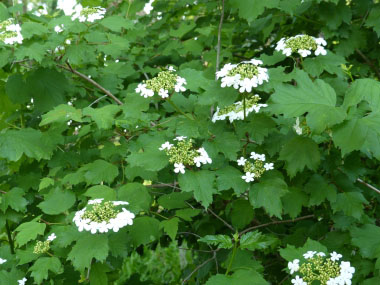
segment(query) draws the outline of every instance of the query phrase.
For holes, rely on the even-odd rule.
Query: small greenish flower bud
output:
[[[251,64],[243,63],[234,68],[227,73],[227,76],[234,76],[238,73],[241,77],[241,79],[248,78],[250,79],[259,74],[258,67],[255,65]]]
[[[89,219],[92,221],[100,223],[104,221],[109,222],[109,221],[117,216],[118,212],[115,208],[114,204],[111,202],[105,202],[102,204],[93,204],[92,209],[88,210],[83,214],[82,219]]]
[[[38,240],[34,248],[33,253],[38,254],[42,254],[48,252],[50,248],[50,241],[48,240],[43,242]]]

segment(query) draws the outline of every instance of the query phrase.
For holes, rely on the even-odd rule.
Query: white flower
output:
[[[255,82],[248,78],[244,78],[240,83],[240,85],[239,92],[242,93],[246,92],[249,93],[252,91],[252,87],[257,87],[257,83],[256,85]]]
[[[297,259],[293,260],[293,262],[288,262],[288,267],[290,271],[290,274],[294,274],[293,273],[298,271],[300,266],[299,265],[299,261],[300,260]]]
[[[173,66],[169,66],[168,69],[170,71],[176,71]],[[160,13],[160,12],[159,11],[159,13]]]
[[[306,259],[313,258],[313,256],[318,252],[314,251],[307,251],[304,255],[303,253],[303,257]]]
[[[22,44],[23,38],[22,34],[21,33],[21,28],[19,24],[10,24],[6,26],[6,31],[16,33],[13,36],[4,38],[3,40],[5,44],[14,45],[12,44],[17,43]]]
[[[179,172],[183,174],[185,173],[185,166],[181,163],[174,163],[174,167],[175,167],[174,171],[175,173],[179,173]]]
[[[311,51],[309,50],[303,49],[299,49],[298,52],[302,57],[306,57],[311,54]]]
[[[158,95],[162,97],[163,99],[169,97],[168,90],[165,90],[161,88],[159,91]]]
[[[146,89],[146,84],[141,83],[139,84],[138,84],[137,88],[135,90],[136,93],[140,93],[144,90]]]
[[[274,169],[273,164],[274,163],[266,163],[265,162],[264,167],[266,171],[271,170],[273,170]]]
[[[188,137],[186,136],[176,136],[178,137],[174,138],[174,140],[181,141],[182,141]]]
[[[331,257],[330,259],[333,261],[338,261],[341,257],[342,259],[342,255],[337,253],[335,251],[332,253],[330,253]]]
[[[57,238],[56,237],[55,233],[52,233],[52,234],[48,236],[47,240],[50,241],[52,241]]]
[[[251,152],[251,154],[250,158],[257,160],[264,161],[266,160],[265,155],[266,154],[258,154],[254,152]]]
[[[318,251],[317,256],[324,257],[327,255],[323,252],[319,252]]]
[[[255,174],[250,172],[246,172],[246,174],[242,176],[242,179],[246,181],[245,182],[249,183],[250,182],[254,181],[254,178]]]
[[[18,285],[25,285],[25,284],[27,280],[25,277],[22,279],[17,281],[18,283]]]
[[[153,9],[152,2],[153,4],[154,0],[151,0],[147,3],[146,3],[143,9],[146,14],[150,14],[150,13]]]
[[[220,77],[224,77],[227,76],[228,72],[237,66],[236,64],[226,63],[228,64],[225,64],[223,68],[220,71],[216,72],[216,75],[219,80]]]
[[[295,125],[293,125],[293,128],[298,135],[302,135],[302,128],[300,126],[300,122],[299,117],[297,117]]]
[[[150,89],[146,88],[141,91],[141,96],[145,97],[143,98],[153,97],[154,95],[154,91]]]
[[[163,143],[159,149],[161,151],[166,149],[170,150],[169,149],[174,145],[168,142],[170,141],[165,142],[164,145]]]
[[[199,167],[203,164],[210,164],[212,163],[212,159],[210,158],[208,154],[204,148],[201,148],[196,151],[201,154],[200,155],[200,156],[194,158],[194,163],[195,163],[197,167]]]
[[[103,203],[101,202],[105,199],[102,198],[100,198],[98,199],[89,200],[88,202],[88,205],[98,204]]]
[[[63,32],[64,25],[62,24],[60,25],[55,26],[54,30],[56,33],[60,33]]]
[[[247,160],[248,159],[243,158],[245,157],[239,157],[241,158],[237,160],[237,164],[240,166],[244,166]]]
[[[293,278],[291,281],[291,283],[293,283],[295,285],[307,285],[307,283],[303,281],[304,280],[297,275],[294,280]]]
[[[327,53],[327,51],[323,48],[325,47],[320,46],[319,45],[315,51],[315,55],[317,56],[321,54],[322,55],[326,55]]]
[[[113,205],[117,206],[122,205],[129,205],[129,203],[125,201],[113,201]]]
[[[75,0],[58,0],[57,5],[57,9],[63,10],[64,14],[69,16],[73,14],[75,10],[74,11],[74,7],[77,5],[77,1]]]
[[[5,259],[0,258],[0,265],[6,262],[8,261]]]
[[[327,42],[322,38],[315,38],[315,41],[317,44],[318,45],[326,46],[327,44]]]

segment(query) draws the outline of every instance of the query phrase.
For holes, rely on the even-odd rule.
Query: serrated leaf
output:
[[[201,212],[201,210],[200,209],[196,209],[188,208],[190,209],[185,209],[177,210],[176,212],[176,216],[183,219],[183,220],[188,221],[192,221],[192,218],[200,214]]]
[[[24,38],[28,39],[32,37],[33,35],[37,35],[40,36],[45,34],[48,33],[48,28],[43,25],[39,23],[33,22],[25,22],[21,27],[21,32]]]
[[[192,197],[192,194],[188,192],[174,192],[172,193],[163,195],[159,197],[157,201],[159,205],[160,205],[166,209],[170,210],[174,209],[183,208],[185,208],[189,206],[184,202]]]
[[[74,194],[69,190],[62,190],[58,188],[55,188],[55,189],[51,191],[44,197],[44,201],[38,204],[38,207],[45,213],[49,215],[56,215],[60,214],[64,212],[73,206],[76,200],[76,198]]]
[[[121,110],[120,106],[112,105],[107,105],[107,106],[100,108],[92,109],[94,108],[88,107],[83,110],[83,115],[88,116],[90,116],[95,122],[99,128],[100,129],[107,129],[111,128],[115,121],[114,116]]]
[[[148,211],[150,208],[152,199],[146,187],[139,183],[129,183],[120,187],[117,192],[118,192],[118,197],[120,200],[127,201],[129,204],[129,208],[132,212],[137,213],[141,211]]]
[[[31,240],[35,240],[38,235],[43,235],[46,227],[46,224],[37,222],[39,218],[39,217],[31,221],[23,223],[14,230],[18,233],[15,239],[20,248],[21,247]]]
[[[133,225],[128,227],[129,233],[132,239],[133,243],[136,247],[143,244],[144,245],[154,241],[158,239],[160,235],[159,226],[160,226],[160,222],[156,219],[146,216],[144,217],[139,217],[134,219],[133,224]]]
[[[186,173],[182,175],[179,175],[178,180],[181,190],[188,192],[194,192],[194,197],[197,201],[201,202],[202,205],[207,208],[212,202],[213,198],[213,194],[216,193],[216,189],[214,187],[215,173],[207,170],[203,170],[195,172],[191,171],[186,171]]]
[[[0,205],[0,209],[4,212],[6,211],[8,207],[9,207],[19,212],[21,211],[25,212],[28,202],[23,196],[25,195],[25,191],[20,188],[16,187],[14,188],[13,188],[5,194],[0,197],[3,199],[0,199],[1,203]]]
[[[175,217],[168,220],[165,220],[160,223],[160,227],[164,229],[164,231],[168,234],[170,238],[174,241],[178,230],[178,226],[179,220],[177,217]]]
[[[336,55],[331,52],[329,52],[324,56],[319,56],[311,58],[307,58],[303,63],[304,70],[314,77],[317,77],[321,75],[323,71],[326,71],[331,74],[343,75],[343,70],[342,72],[341,64],[345,64],[346,62],[345,58],[339,55]]]
[[[284,210],[284,213],[289,214],[290,217],[294,219],[295,218],[300,214],[302,210],[302,206],[307,206],[308,204],[308,197],[304,192],[299,189],[294,187],[290,187],[288,193],[282,197],[283,206]]]
[[[346,108],[357,105],[359,103],[363,100],[367,101],[373,111],[380,111],[380,98],[378,95],[380,92],[380,82],[373,79],[368,78],[359,79],[355,80],[346,93],[344,100],[343,106]]]
[[[335,202],[336,201],[337,191],[336,187],[333,185],[328,183],[322,176],[318,174],[314,174],[305,186],[305,191],[309,193],[310,193],[309,207],[310,206],[317,206],[319,205],[327,199],[331,202]]]
[[[56,107],[51,111],[43,115],[42,114],[42,119],[39,126],[43,126],[52,123],[56,122],[60,123],[65,122],[72,120],[78,122],[82,122],[82,114],[81,110],[77,109],[76,109],[72,106],[65,104],[63,104]]]
[[[290,177],[294,177],[298,172],[302,172],[304,169],[306,167],[312,170],[316,170],[320,162],[320,155],[319,151],[318,146],[312,139],[305,137],[300,136],[296,136],[286,143],[281,150],[279,159],[287,162],[285,167]]]
[[[22,75],[18,73],[15,73],[10,76],[9,76],[5,86],[5,90],[7,95],[11,101],[15,103],[19,103],[23,104],[29,101],[30,101],[30,95],[29,95],[26,83],[24,80]]]
[[[106,200],[107,201],[111,201],[115,200],[116,196],[116,191],[109,187],[104,185],[97,185],[88,189],[84,194],[86,196],[92,198],[90,199],[95,199],[102,198]]]
[[[343,211],[344,214],[351,217],[355,217],[356,219],[360,219],[363,214],[363,210],[364,206],[363,204],[368,204],[368,202],[360,192],[346,192],[342,193],[338,193],[335,203],[331,203],[331,206],[334,212],[335,213],[339,211]]]
[[[377,33],[378,37],[380,37],[380,24],[378,20],[380,17],[380,8],[378,5],[377,7],[373,7],[370,11],[370,12],[366,21],[365,24],[366,27],[372,27],[375,32]]]
[[[31,271],[31,275],[34,279],[37,284],[41,284],[43,280],[47,280],[49,275],[49,271],[54,272],[52,273],[58,274],[62,272],[63,270],[60,260],[56,257],[41,257],[37,259],[37,260],[33,265],[33,266],[29,268],[29,271]]]
[[[282,204],[281,197],[287,193],[287,184],[283,179],[280,174],[275,172],[276,173],[269,174],[269,173],[260,178],[260,181],[252,186],[249,192],[249,199],[254,208],[258,208],[263,207],[269,215],[273,215],[281,218],[282,208]],[[273,170],[270,172],[274,172]]]
[[[302,259],[304,254],[308,251],[311,251],[324,252],[326,255],[328,252],[326,247],[320,243],[309,238],[308,238],[305,244],[301,247],[297,248],[293,245],[288,244],[285,248],[279,250],[280,255],[286,260],[288,261],[292,261],[295,259]]]
[[[206,285],[268,285],[269,283],[263,278],[261,274],[260,274],[254,270],[246,270],[240,269],[235,272],[232,276],[227,276],[220,274],[215,275],[210,278],[205,284]]]
[[[245,0],[231,0],[230,5],[234,8],[238,9],[239,13],[239,17],[245,19],[249,22],[251,22],[257,18],[259,16],[265,11],[265,9],[271,8],[275,8],[279,5],[279,0],[266,0],[268,1],[252,0],[249,1]]]
[[[263,250],[271,246],[277,242],[277,239],[275,238],[263,235],[258,231],[253,231],[245,234],[240,237],[240,248],[243,249],[247,249],[252,251],[257,250]]]
[[[85,165],[80,168],[80,172],[82,172],[87,183],[90,184],[99,184],[104,181],[105,182],[110,183],[115,179],[119,172],[117,167],[114,165],[104,160],[96,160],[93,162]]]
[[[231,206],[231,209],[228,215],[230,218],[232,224],[235,228],[240,229],[241,229],[248,225],[253,219],[254,215],[254,211],[252,206],[249,202],[249,201],[244,199],[234,200]]]
[[[328,127],[330,127],[343,121],[346,115],[342,108],[336,107],[336,94],[333,88],[322,80],[318,79],[313,82],[305,72],[297,69],[295,73],[296,76],[297,86],[287,85],[278,85],[275,89],[276,92],[271,96],[272,103],[269,108],[276,114],[283,114],[287,118],[300,116],[307,113],[306,117],[307,123],[311,130],[317,133],[324,131]],[[323,112],[320,112],[321,108],[323,108]]]
[[[184,22],[180,22],[180,26],[176,29],[171,29],[169,34],[171,35],[169,36],[180,38],[182,37],[196,27],[196,24],[193,22],[186,22],[182,21]]]
[[[200,242],[203,242],[208,244],[211,245],[218,246],[218,248],[220,248],[229,249],[233,247],[233,243],[232,238],[226,235],[207,235],[197,240]]]
[[[82,271],[90,267],[93,259],[95,259],[101,262],[107,258],[109,249],[108,244],[108,239],[106,235],[93,235],[88,233],[84,233],[77,241],[73,247],[68,255],[68,259],[72,261],[73,265],[77,270]]]
[[[92,263],[89,277],[90,281],[90,285],[99,285],[108,284],[108,279],[107,272],[111,271],[110,270],[106,264],[103,264],[98,262],[93,264]]]
[[[49,187],[50,186],[54,185],[55,182],[54,179],[53,179],[49,177],[43,177],[45,178],[41,179],[39,186],[39,191],[43,190],[44,189]]]
[[[237,169],[231,166],[227,166],[223,168],[222,168],[216,172],[217,176],[216,180],[218,189],[220,191],[232,189],[238,195],[239,195],[244,192],[248,189],[247,183],[242,179],[241,180],[242,173]]]
[[[365,258],[375,258],[380,256],[380,241],[378,237],[380,236],[380,228],[375,225],[371,224],[366,224],[361,227],[355,227],[350,230],[351,235],[352,239],[352,244],[360,249],[360,254]]]
[[[123,29],[121,28],[130,29],[134,26],[134,25],[133,21],[125,18],[119,15],[112,15],[114,16],[109,16],[100,21],[100,24],[109,29],[115,32],[119,32]]]

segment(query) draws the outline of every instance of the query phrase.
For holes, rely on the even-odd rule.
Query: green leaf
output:
[[[108,279],[107,272],[111,271],[110,270],[106,264],[103,264],[98,262],[93,264],[92,263],[91,267],[89,279],[90,279],[90,285],[99,285],[108,284]]]
[[[254,208],[258,208],[263,207],[269,215],[273,215],[281,218],[282,207],[281,197],[287,193],[287,185],[280,174],[277,172],[272,170],[272,171],[266,174],[261,178],[259,183],[254,184],[251,188],[249,192],[249,199]]]
[[[85,233],[78,239],[76,243],[72,248],[68,255],[68,259],[72,261],[73,265],[77,270],[82,271],[86,269],[86,268],[90,268],[93,258],[101,262],[106,260],[108,253],[109,248],[108,245],[108,239],[106,235],[94,235]]]
[[[84,173],[84,175],[85,179],[88,184],[99,184],[102,182],[111,183],[115,179],[119,172],[117,167],[114,165],[106,161],[102,160],[96,160],[93,162],[85,165],[80,168],[80,172]]]
[[[74,204],[76,200],[76,198],[74,194],[69,190],[62,190],[58,188],[55,188],[55,189],[51,191],[44,197],[44,201],[38,204],[38,207],[45,213],[49,215],[57,215],[62,213],[66,211],[71,208]]]
[[[314,174],[305,186],[305,191],[309,193],[310,193],[309,207],[310,206],[317,206],[319,205],[327,199],[331,202],[335,202],[336,200],[337,194],[337,190],[335,186],[329,183],[322,176],[318,174]]]
[[[240,248],[243,249],[247,249],[252,251],[257,250],[263,250],[271,246],[277,242],[277,239],[275,238],[263,235],[258,231],[253,231],[245,234],[240,237]]]
[[[35,42],[31,44],[24,44],[19,47],[15,52],[15,56],[17,60],[23,60],[27,58],[37,61],[39,64],[42,61],[45,55],[46,49],[45,45]]]
[[[231,160],[236,161],[237,157],[237,152],[241,151],[240,150],[240,144],[239,140],[235,134],[231,132],[223,132],[221,133],[216,135],[216,137],[213,142],[209,143],[205,143],[206,151],[208,145],[214,147],[216,151],[224,154],[226,158],[230,159]]]
[[[182,21],[181,23],[180,21],[180,26],[175,30],[176,29],[171,29],[169,35],[173,37],[181,38],[186,34],[196,27],[196,25],[195,23],[191,21],[187,22]]]
[[[52,123],[56,122],[61,123],[66,122],[71,120],[79,122],[82,122],[82,114],[81,110],[77,110],[72,106],[65,104],[63,104],[56,107],[51,111],[43,115],[42,114],[42,119],[39,126],[43,126]]]
[[[151,201],[152,199],[146,187],[139,183],[129,183],[120,187],[117,192],[118,192],[118,197],[120,200],[127,201],[129,204],[129,208],[132,212],[137,213],[141,211],[149,211],[151,205]]]
[[[4,212],[6,211],[8,207],[10,207],[16,211],[20,212],[20,211],[24,212],[28,203],[28,202],[23,196],[25,195],[25,191],[20,188],[17,187],[13,188],[5,194],[1,196],[1,200],[0,209]]]
[[[249,1],[245,0],[231,0],[230,5],[234,8],[238,9],[239,13],[239,17],[245,19],[250,23],[263,13],[265,9],[278,7],[279,1],[280,0],[266,0],[268,1],[252,0]]]
[[[10,100],[14,103],[19,103],[23,104],[28,102],[31,98],[28,92],[28,88],[21,74],[16,73],[10,76],[9,76],[5,86],[5,89],[6,93]]]
[[[201,210],[200,209],[196,209],[188,208],[190,209],[185,209],[177,210],[176,212],[176,216],[183,219],[183,220],[188,221],[192,221],[192,218],[200,214],[201,212]]]
[[[357,105],[359,103],[363,100],[367,101],[373,111],[380,111],[380,99],[378,95],[380,91],[380,82],[373,79],[367,78],[359,79],[355,80],[347,91],[344,100],[343,106],[346,108]]]
[[[29,128],[18,130],[3,130],[0,134],[0,157],[7,158],[8,160],[15,161],[19,160],[23,154],[29,157],[34,158],[38,160],[43,159],[49,159],[53,153],[54,147],[45,137],[44,134],[37,130]]]
[[[211,245],[218,246],[218,248],[220,248],[229,249],[233,247],[233,243],[232,238],[226,235],[207,235],[197,240],[200,242],[203,242],[208,244]]]
[[[379,258],[380,254],[380,239],[378,238],[380,235],[380,228],[375,225],[370,224],[366,224],[361,227],[355,227],[350,230],[352,239],[352,244],[360,249],[360,254],[365,258]]]
[[[326,71],[331,74],[343,75],[343,70],[342,72],[341,64],[345,64],[346,62],[345,58],[339,55],[335,55],[334,53],[328,51],[327,55],[323,56],[319,56],[305,59],[303,63],[304,70],[314,77],[317,77],[321,75],[323,71]]]
[[[292,219],[296,218],[301,212],[302,210],[302,206],[308,206],[308,197],[304,192],[299,189],[294,187],[290,187],[289,190],[282,198],[284,213],[289,215]]]
[[[267,285],[269,284],[259,273],[254,270],[244,270],[242,269],[237,271],[231,276],[227,276],[220,274],[215,275],[210,278],[205,284],[206,285]]]
[[[220,168],[222,169],[216,171],[217,177],[216,181],[218,190],[221,191],[226,190],[233,189],[236,194],[239,195],[245,192],[248,188],[247,184],[242,178],[241,180],[242,173],[237,169],[231,166],[227,166],[223,168]]]
[[[23,246],[24,245],[31,240],[35,240],[38,235],[43,235],[46,227],[46,224],[42,223],[38,223],[37,221],[39,218],[38,216],[37,218],[29,222],[27,222],[23,223],[14,230],[18,233],[15,239],[19,247]]]
[[[104,185],[97,185],[88,189],[84,194],[86,196],[91,198],[92,199],[102,198],[106,200],[107,201],[114,201],[116,197],[116,191],[109,187]]]
[[[159,231],[160,222],[156,219],[146,216],[142,217],[134,218],[133,225],[128,227],[129,233],[132,239],[133,243],[136,247],[140,245],[144,245],[154,241],[158,239],[160,235],[160,229]]]
[[[287,142],[280,151],[280,155],[279,159],[287,162],[285,167],[290,177],[294,177],[298,172],[302,172],[304,169],[306,167],[312,170],[316,170],[320,162],[320,155],[319,151],[318,146],[313,140],[307,137],[300,136],[296,136]]]
[[[186,171],[186,173],[182,175],[179,175],[178,180],[180,186],[182,191],[189,192],[194,192],[194,197],[197,201],[201,202],[202,205],[207,208],[212,202],[213,198],[213,194],[216,193],[216,189],[214,187],[215,173],[207,170],[203,170],[195,172],[191,171]]]
[[[250,137],[255,141],[260,144],[263,143],[265,137],[267,137],[271,130],[275,129],[276,125],[275,121],[271,118],[264,114],[260,113],[258,114],[254,114],[254,115],[250,117],[250,120],[248,128],[249,128]]]
[[[333,88],[322,80],[318,79],[313,82],[305,72],[297,69],[295,74],[296,76],[297,86],[287,85],[278,85],[275,89],[276,92],[271,96],[272,103],[269,108],[276,114],[283,114],[287,118],[300,116],[307,113],[306,117],[308,126],[310,126],[311,130],[317,133],[320,133],[328,127],[330,127],[343,121],[346,115],[342,108],[336,107],[336,94]],[[324,111],[321,112],[321,107]]]
[[[311,251],[324,252],[326,255],[328,251],[326,247],[320,243],[309,238],[308,238],[304,246],[297,248],[293,245],[288,244],[285,248],[279,250],[280,255],[286,260],[288,261],[292,261],[295,259],[301,259],[303,258],[303,254],[307,252],[307,251]]]
[[[249,202],[248,200],[241,199],[233,201],[231,208],[231,209],[228,216],[229,216],[232,224],[235,228],[240,229],[244,228],[246,226],[252,222],[254,214],[254,211],[252,206]]]
[[[380,37],[380,24],[378,20],[380,17],[380,7],[378,6],[376,6],[371,9],[365,24],[366,27],[372,27],[375,32],[377,33],[378,37]]]
[[[45,178],[41,179],[39,186],[39,191],[43,190],[44,189],[50,187],[48,186],[53,186],[55,182],[54,179],[53,179],[49,177],[43,177]]]
[[[355,217],[356,219],[360,219],[363,214],[363,210],[364,206],[363,204],[368,204],[368,202],[360,192],[346,192],[342,193],[338,193],[335,203],[331,203],[331,206],[334,212],[335,213],[339,211],[343,211],[344,214],[351,217]]]
[[[121,111],[121,110],[120,106],[112,105],[107,105],[107,106],[100,108],[92,109],[94,108],[88,107],[83,110],[83,115],[88,116],[90,116],[95,122],[99,128],[100,129],[108,129],[112,127],[115,121],[114,117],[117,113]]]
[[[170,210],[174,209],[183,208],[185,208],[189,206],[184,202],[192,197],[191,193],[187,192],[174,192],[172,193],[163,195],[159,197],[157,201],[159,205],[160,205],[166,209]]]
[[[24,38],[27,39],[31,38],[34,35],[42,36],[43,35],[47,33],[48,33],[48,28],[45,26],[39,23],[33,22],[27,22],[22,25],[22,27],[21,32]]]
[[[37,259],[37,260],[30,269],[28,270],[32,272],[31,275],[34,279],[34,280],[37,284],[41,284],[43,280],[48,280],[49,271],[50,271],[56,274],[59,274],[63,272],[63,269],[60,260],[56,257],[41,257]]]
[[[165,220],[160,223],[160,227],[164,229],[164,231],[168,234],[170,238],[174,241],[178,230],[178,226],[179,220],[177,217],[175,217],[168,220]]]
[[[100,24],[109,29],[115,32],[119,32],[123,29],[121,28],[130,29],[134,26],[134,25],[132,20],[129,20],[119,15],[115,15],[106,17],[101,21],[100,20]]]

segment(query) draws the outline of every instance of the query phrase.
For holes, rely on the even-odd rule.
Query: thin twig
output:
[[[356,181],[364,185],[370,189],[378,193],[379,194],[380,194],[380,190],[373,186],[367,183],[361,179],[359,178],[357,178]]]
[[[226,226],[234,232],[236,231],[234,227],[228,223],[223,219],[215,213],[210,209],[207,209],[208,213],[209,212],[213,215],[218,219],[223,222]]]
[[[114,100],[117,104],[122,105],[124,104],[110,92],[107,90],[99,84],[87,76],[74,69],[68,64],[68,67],[60,64],[57,64],[57,66],[61,68],[71,72],[84,79],[99,89],[103,92],[108,96]]]
[[[355,49],[355,50],[363,59],[366,63],[366,64],[370,66],[370,67],[376,74],[379,80],[380,78],[380,72],[378,68],[358,49]]]
[[[97,103],[104,98],[108,97],[108,95],[104,95],[98,98],[87,107],[90,107],[95,104]]]
[[[268,223],[255,226],[248,228],[239,233],[239,236],[241,236],[246,233],[253,230],[264,227],[272,225],[287,223],[297,222],[298,221],[307,219],[312,218],[315,216],[312,214],[310,215],[309,215],[301,217],[294,219],[287,220],[281,221],[276,221]]]
[[[156,182],[159,184],[146,185],[146,187],[155,188],[163,188],[170,187],[176,189],[181,189],[175,186],[178,185],[178,182],[176,182],[172,184],[164,183],[160,182]]]
[[[216,64],[216,72],[220,71],[219,70],[220,61],[221,43],[221,34],[224,17],[224,10],[225,2],[226,1],[222,0],[221,9],[221,13],[219,25],[218,30],[218,40],[217,47]],[[215,80],[217,80],[217,77],[215,77]]]
[[[208,259],[201,264],[196,267],[183,281],[182,284],[185,284],[191,277],[191,276],[201,268],[211,261],[215,259],[216,258],[216,254],[214,254],[214,256]]]

